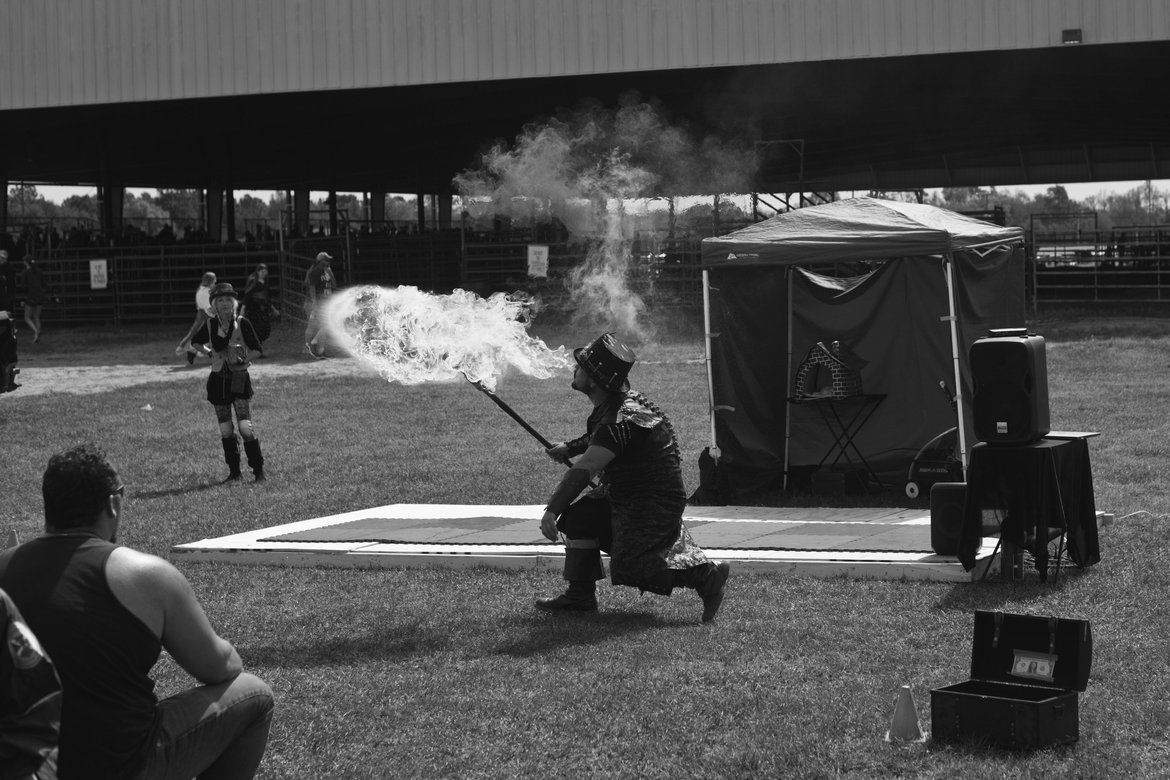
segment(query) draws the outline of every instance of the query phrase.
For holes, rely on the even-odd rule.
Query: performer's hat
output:
[[[317,262],[329,262],[334,258],[326,252],[322,251],[317,254],[316,259]]]
[[[634,352],[626,345],[618,341],[612,333],[606,332],[585,347],[574,349],[574,357],[579,365],[597,382],[610,392],[625,392],[629,390],[628,375],[636,359]]]
[[[209,297],[211,301],[215,301],[217,298],[227,296],[238,299],[238,294],[231,283],[224,282],[214,285],[211,289]]]

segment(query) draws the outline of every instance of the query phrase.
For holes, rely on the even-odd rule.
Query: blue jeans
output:
[[[243,673],[230,682],[198,687],[164,699],[158,705],[160,721],[155,746],[138,776],[138,780],[162,780],[199,778],[203,780],[253,779],[266,747],[273,710],[273,696],[269,686],[252,674]]]

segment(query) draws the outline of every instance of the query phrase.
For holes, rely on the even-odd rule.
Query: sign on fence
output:
[[[547,278],[548,274],[549,256],[549,245],[527,245],[527,258],[528,276],[535,278]]]
[[[89,260],[90,276],[90,288],[94,290],[103,290],[107,289],[108,281],[107,259]]]

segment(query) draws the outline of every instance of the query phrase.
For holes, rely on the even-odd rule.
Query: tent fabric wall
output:
[[[898,259],[884,264],[854,287],[842,293],[825,287],[822,278],[797,268],[794,274],[791,315],[794,366],[814,343],[839,341],[863,362],[852,367],[861,371],[863,392],[887,395],[854,441],[875,471],[901,468],[923,443],[955,424],[955,414],[939,387],[940,379],[953,386],[946,280],[941,258],[925,261]],[[819,411],[806,404],[790,406],[789,464],[793,466],[817,465],[833,440],[826,441],[827,429]],[[838,402],[842,413],[850,413],[853,402]]]
[[[787,404],[792,376],[808,349],[819,341],[839,341],[859,357],[864,392],[887,395],[856,439],[858,448],[883,479],[900,489],[911,459],[927,440],[955,425],[956,415],[939,385],[942,380],[954,392],[955,356],[952,352],[946,262],[952,263],[964,407],[970,398],[970,375],[966,367],[969,344],[992,328],[1023,326],[1025,308],[1021,230],[984,223],[932,207],[863,198],[793,211],[726,236],[702,242],[708,287],[713,429],[719,457],[719,472],[731,502],[745,502],[782,486],[786,471],[817,464],[834,440],[815,408]],[[845,260],[864,264],[873,271],[847,280],[810,270]],[[965,430],[971,431],[969,408],[964,408]],[[924,250],[925,254],[900,255],[909,248]]]

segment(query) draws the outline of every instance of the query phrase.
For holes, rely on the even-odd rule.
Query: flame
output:
[[[323,312],[331,334],[351,354],[371,367],[388,382],[410,385],[428,382],[452,381],[461,377],[493,390],[499,377],[510,368],[537,378],[547,378],[573,363],[563,346],[553,350],[527,332],[533,301],[524,295],[497,293],[485,298],[458,288],[448,295],[430,294],[412,286],[394,287],[361,286],[342,289],[327,300]]]

